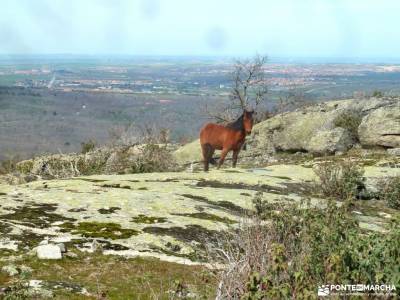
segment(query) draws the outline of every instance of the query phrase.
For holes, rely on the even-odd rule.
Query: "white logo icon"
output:
[[[330,289],[328,285],[323,285],[318,287],[318,291],[317,295],[320,296],[328,296],[330,293]]]

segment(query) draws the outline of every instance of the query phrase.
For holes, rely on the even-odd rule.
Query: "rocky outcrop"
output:
[[[117,174],[143,172],[153,164],[160,163],[155,161],[165,158],[171,158],[168,156],[171,149],[172,145],[144,144],[139,145],[135,145],[123,147],[108,147],[96,149],[85,154],[56,154],[38,157],[17,163],[16,168],[21,174],[27,174],[41,176],[45,178],[63,178],[82,175],[101,174]]]
[[[398,101],[392,104],[372,111],[364,117],[358,129],[358,133],[361,144],[365,146],[380,146],[392,148],[400,147],[400,102]]]
[[[240,156],[260,157],[267,156],[280,151],[293,153],[298,152],[306,152],[318,155],[341,153],[346,151],[358,144],[367,147],[400,147],[400,98],[372,98],[368,99],[331,101],[317,104],[281,114],[275,116],[254,126],[252,135],[246,138],[247,151]],[[183,163],[188,163],[201,160],[200,142],[197,140],[179,149],[174,153],[177,160]]]
[[[322,103],[283,114],[278,115],[255,126],[252,136],[248,140],[248,144],[252,147],[253,151],[261,153],[268,150],[293,152],[300,151],[309,152],[315,154],[331,154],[346,151],[359,142],[363,145],[370,146],[398,147],[400,143],[400,99],[380,99],[373,98],[357,100],[345,100]]]

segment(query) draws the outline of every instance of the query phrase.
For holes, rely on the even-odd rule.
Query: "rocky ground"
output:
[[[122,288],[127,294],[118,294],[115,277],[137,276],[137,272],[149,272],[155,277],[160,290],[161,267],[170,278],[189,278],[197,293],[207,293],[203,290],[213,287],[212,279],[197,280],[189,275],[211,267],[207,262],[206,243],[210,243],[218,233],[239,226],[241,221],[254,212],[253,201],[256,193],[269,202],[298,201],[309,199],[311,205],[325,207],[326,199],[312,191],[317,178],[313,169],[325,161],[353,160],[363,167],[367,194],[376,190],[382,178],[400,175],[400,159],[396,150],[399,145],[400,132],[396,126],[399,112],[391,99],[380,102],[375,99],[368,103],[343,102],[317,106],[306,110],[282,115],[258,124],[249,140],[248,149],[241,153],[241,166],[235,169],[229,168],[229,159],[224,169],[201,172],[198,140],[178,150],[173,154],[182,171],[176,172],[133,174],[117,174],[82,176],[81,161],[99,161],[90,156],[78,155],[75,160],[62,158],[65,176],[55,176],[54,172],[60,160],[51,156],[53,174],[40,174],[50,169],[45,157],[23,162],[19,166],[22,176],[16,181],[5,176],[0,184],[0,279],[1,293],[14,282],[14,278],[25,279],[22,288],[30,293],[40,290],[49,295],[56,294],[67,299],[98,297],[102,292],[115,299],[140,292],[143,283],[136,285],[136,289]],[[384,232],[388,223],[400,213],[372,197],[357,202],[353,212],[363,229]],[[358,143],[348,127],[339,129],[332,123],[342,106],[349,110],[358,105],[364,113],[358,125]],[[372,118],[382,109],[382,102],[388,108],[384,115],[392,127],[377,125]],[[99,265],[108,267],[107,274],[113,274],[97,284],[92,276],[99,273]],[[179,280],[171,290],[177,293],[188,293]],[[113,154],[106,154],[101,167],[108,166]],[[361,149],[367,145],[391,148],[376,150]],[[323,123],[317,120],[322,114],[328,116]],[[303,141],[304,133],[313,140]],[[145,283],[155,289],[153,280]],[[141,270],[130,271],[130,264]],[[78,269],[80,264],[85,265],[85,270]],[[296,130],[301,124],[304,132]],[[121,275],[117,270],[126,270]]]
[[[2,233],[0,241],[0,249],[9,250],[2,252],[2,264],[6,266],[7,256],[27,255],[45,259],[67,259],[74,256],[100,252],[105,255],[117,255],[127,258],[150,257],[186,265],[207,264],[203,246],[217,232],[238,226],[242,218],[251,213],[253,209],[252,199],[256,193],[261,191],[263,199],[273,202],[280,201],[298,201],[310,197],[312,205],[324,206],[326,199],[310,196],[307,189],[316,178],[312,167],[328,159],[342,159],[338,157],[327,157],[323,159],[308,159],[302,158],[287,164],[273,164],[263,167],[214,170],[208,173],[196,169],[180,172],[119,175],[98,175],[55,180],[42,180],[20,185],[0,185],[0,229]],[[377,200],[364,200],[353,210],[360,222],[360,226],[368,230],[385,231],[385,226],[398,212],[387,208]],[[367,187],[372,190],[380,178],[388,176],[400,175],[399,160],[393,156],[384,156],[379,158],[363,159]]]

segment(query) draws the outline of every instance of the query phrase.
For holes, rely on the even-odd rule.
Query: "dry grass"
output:
[[[356,162],[349,160],[334,162],[321,162],[314,170],[318,178],[318,182],[315,183],[316,191],[329,198],[333,198],[337,200],[344,200],[351,199],[358,196],[359,192],[364,188],[363,178],[364,170]]]

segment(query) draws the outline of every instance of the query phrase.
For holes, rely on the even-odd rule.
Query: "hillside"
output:
[[[200,160],[196,141],[172,153],[180,164],[179,171],[125,174],[120,169],[106,168],[90,168],[94,165],[109,167],[121,156],[124,167],[142,161],[140,147],[134,146],[119,152],[94,151],[87,154],[56,155],[25,161],[19,164],[19,174],[5,176],[0,181],[0,262],[2,269],[0,284],[9,284],[25,266],[29,268],[29,284],[41,279],[41,290],[58,295],[85,294],[89,299],[97,294],[93,276],[116,298],[142,289],[141,285],[129,286],[130,267],[135,265],[147,275],[161,267],[165,274],[171,273],[168,279],[159,274],[155,278],[162,278],[171,284],[171,277],[189,281],[189,288],[196,296],[214,292],[216,283],[205,275],[204,282],[185,274],[207,271],[216,267],[209,259],[208,249],[224,232],[240,228],[244,220],[253,216],[258,209],[256,200],[277,208],[283,204],[298,204],[305,209],[325,209],[332,198],[319,190],[323,179],[317,171],[327,164],[341,165],[350,162],[362,170],[363,182],[359,184],[349,213],[364,233],[387,233],[393,220],[400,217],[400,211],[387,205],[379,194],[385,179],[400,176],[400,158],[395,147],[399,147],[400,135],[398,101],[391,99],[372,99],[365,102],[344,101],[327,103],[280,115],[256,125],[248,142],[247,150],[242,152],[240,168],[232,169],[226,164],[223,169],[204,172],[196,162],[190,169],[185,165]],[[361,112],[356,136],[350,136],[352,129],[332,126],[338,115],[357,109]],[[124,286],[119,292],[116,287],[115,276],[123,277]],[[77,271],[79,262],[85,263],[92,272]],[[334,198],[335,206],[342,207],[344,199]],[[83,175],[86,169],[104,174]],[[140,278],[153,287],[155,283],[144,276]],[[47,266],[51,279],[43,271],[43,263]],[[141,168],[128,168],[128,172],[140,172]],[[125,273],[116,276],[116,265]],[[58,258],[51,261],[42,258]],[[47,172],[42,171],[45,164]],[[51,285],[55,281],[58,287]]]

